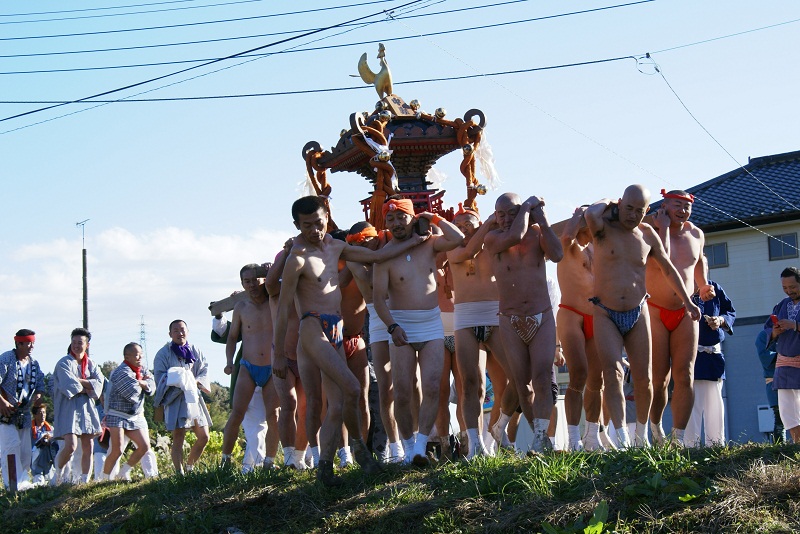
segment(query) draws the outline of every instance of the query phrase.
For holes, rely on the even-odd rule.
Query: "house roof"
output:
[[[705,232],[712,232],[744,227],[746,223],[750,225],[758,225],[795,219],[800,219],[800,151],[760,157],[751,159],[744,169],[738,168],[704,183],[691,187],[686,191],[696,196],[692,211],[691,220]],[[662,201],[652,204],[652,209],[657,209]]]

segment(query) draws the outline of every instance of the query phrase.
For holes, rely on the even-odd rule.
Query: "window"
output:
[[[707,259],[709,269],[710,268],[728,267],[727,243],[723,242],[723,243],[712,244],[704,246],[704,253]]]
[[[797,233],[791,233],[787,234],[782,234],[771,237],[768,238],[769,250],[769,261],[780,260],[798,257],[797,240]]]

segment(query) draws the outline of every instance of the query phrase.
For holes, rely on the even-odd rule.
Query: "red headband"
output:
[[[694,195],[688,193],[684,195],[673,193],[667,193],[665,189],[662,189],[661,192],[663,198],[668,198],[684,200],[693,203],[694,201]]]
[[[386,214],[390,211],[394,211],[398,210],[406,213],[413,217],[415,216],[415,213],[412,201],[408,199],[402,199],[398,200],[390,200],[384,203],[382,209],[382,214],[385,220]]]
[[[14,339],[15,343],[30,342],[35,342],[35,335],[28,335],[26,336],[14,336]]]
[[[377,230],[371,226],[367,226],[362,231],[353,234],[347,235],[345,239],[348,244],[360,244],[368,238],[378,236]]]

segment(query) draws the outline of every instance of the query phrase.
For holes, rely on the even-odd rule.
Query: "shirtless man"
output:
[[[329,486],[341,484],[341,480],[333,475],[333,458],[343,422],[350,433],[350,443],[356,460],[367,473],[379,472],[381,468],[369,452],[360,436],[361,423],[358,407],[360,388],[358,381],[348,368],[342,343],[341,294],[338,284],[338,259],[367,262],[379,261],[407,251],[421,242],[422,238],[409,240],[400,246],[373,252],[361,247],[350,247],[326,234],[328,219],[324,199],[316,196],[307,196],[295,201],[292,207],[293,222],[299,231],[284,268],[275,327],[275,339],[273,355],[273,369],[276,376],[285,378],[287,371],[285,340],[290,309],[296,307],[300,316],[299,343],[301,358],[308,358],[320,368],[322,375],[322,384],[327,396],[328,406],[320,433],[321,448],[317,477],[320,482]]]
[[[378,387],[380,415],[389,443],[389,452],[385,460],[391,463],[403,461],[403,449],[398,437],[397,425],[394,414],[394,403],[388,342],[390,337],[385,326],[378,316],[373,304],[372,265],[353,262],[346,263],[365,301],[369,316],[369,338],[372,361]],[[351,226],[346,240],[349,245],[363,247],[374,251],[384,246],[388,240],[386,231],[378,232],[369,222],[361,221]]]
[[[426,455],[427,441],[437,416],[440,391],[440,382],[443,369],[444,335],[438,300],[435,276],[437,254],[453,249],[461,243],[464,236],[455,226],[438,216],[425,212],[417,216],[439,227],[442,233],[433,235],[426,242],[407,254],[399,255],[388,261],[375,267],[373,274],[374,293],[373,300],[376,311],[392,338],[390,350],[396,409],[395,414],[405,453],[405,462],[424,467],[430,463]],[[415,218],[413,203],[408,199],[392,200],[384,202],[383,213],[386,228],[392,233],[393,239],[381,250],[394,251],[413,239]],[[414,436],[412,413],[413,386],[417,365],[419,365],[422,394],[418,420],[419,432]]]
[[[556,345],[555,320],[547,288],[545,257],[556,263],[560,261],[563,255],[560,241],[549,225],[544,210],[544,201],[534,195],[524,202],[515,193],[505,193],[498,198],[495,205],[495,219],[499,228],[488,233],[485,239],[486,250],[491,255],[493,271],[497,280],[499,295],[500,332],[510,373],[514,380],[522,411],[534,432],[530,450],[539,453],[553,448],[547,433],[553,406],[551,384],[552,368]]]
[[[298,358],[299,320],[296,311],[293,307],[289,312],[285,339],[286,363],[289,371],[284,378],[275,375],[275,388],[278,393],[280,404],[278,427],[284,455],[284,464],[300,470],[315,466],[319,459],[318,433],[321,423],[322,404],[321,377],[319,369],[307,358],[303,359],[302,366]],[[286,261],[293,246],[293,239],[288,239],[282,250],[277,254],[272,268],[268,272],[265,284],[269,297],[271,314],[274,320],[277,316],[281,285],[281,277]],[[309,449],[309,463],[305,462],[307,445]]]
[[[240,271],[241,283],[249,298],[240,302],[234,307],[230,329],[226,344],[226,352],[227,364],[223,372],[230,375],[235,367],[233,362],[238,340],[241,335],[242,347],[242,356],[240,370],[237,378],[230,416],[224,429],[222,449],[222,467],[230,465],[232,451],[238,437],[241,424],[256,387],[261,387],[263,400],[268,420],[268,426],[277,426],[279,402],[278,396],[272,380],[271,353],[270,349],[273,339],[273,324],[263,279],[257,277],[258,264],[247,264]],[[267,451],[268,457],[271,451]]]
[[[668,386],[671,373],[674,384],[672,401],[673,439],[683,445],[683,436],[692,411],[694,399],[693,376],[699,332],[699,323],[686,316],[681,297],[666,284],[662,272],[654,261],[648,261],[646,278],[648,292],[651,296],[648,302],[652,336],[653,399],[650,414],[650,425],[654,441],[661,445],[665,438],[662,419],[668,399]],[[701,260],[704,246],[704,232],[689,222],[694,196],[683,191],[662,192],[665,201],[653,217],[645,220],[656,230],[671,261],[677,270],[687,291],[692,294],[696,288],[710,300],[710,287],[705,276]]]
[[[487,454],[480,429],[485,391],[485,376],[488,357],[496,358],[507,376],[509,371],[501,336],[497,335],[499,324],[499,298],[496,280],[492,268],[492,256],[484,251],[483,241],[489,230],[496,228],[494,214],[483,225],[477,212],[460,207],[453,222],[465,236],[464,244],[448,252],[447,256],[452,272],[455,297],[455,332],[456,352],[462,383],[461,401],[469,442],[468,459]],[[500,417],[491,430],[500,447],[511,447],[506,428],[519,402],[513,384],[505,385],[506,377],[494,376],[492,381],[496,402],[500,407]]]
[[[367,311],[365,301],[355,280],[345,261],[339,259],[339,285],[342,296],[343,342],[348,367],[358,380],[361,390],[359,401],[359,409],[361,421],[361,438],[367,443],[370,424],[370,413],[368,403],[369,381],[369,366],[365,342],[361,335],[365,325]],[[350,448],[347,444],[347,430],[343,428],[343,446],[339,453],[342,466],[352,463]],[[347,231],[341,230],[336,230],[330,234],[335,238],[346,242]]]
[[[650,198],[649,190],[640,185],[628,186],[617,203],[605,198],[586,209],[584,216],[594,239],[594,310],[593,314],[595,341],[603,371],[605,387],[605,401],[617,432],[619,447],[630,447],[630,440],[625,419],[625,399],[622,385],[624,373],[622,359],[623,345],[628,357],[636,402],[637,419],[634,445],[647,446],[647,423],[652,399],[650,325],[648,312],[641,313],[647,307],[645,283],[646,263],[651,257],[661,268],[666,282],[681,298],[692,319],[699,320],[700,312],[686,291],[680,276],[671,262],[656,232],[650,225],[642,223]]]
[[[556,268],[561,292],[561,301],[557,315],[557,330],[569,371],[569,383],[565,398],[565,407],[569,438],[568,450],[596,450],[601,448],[599,430],[601,403],[602,374],[593,337],[593,305],[587,300],[594,295],[594,279],[592,273],[593,248],[591,232],[586,225],[584,214],[586,207],[578,207],[565,226],[560,240],[565,255]],[[586,439],[581,441],[579,426],[582,406],[586,413]]]

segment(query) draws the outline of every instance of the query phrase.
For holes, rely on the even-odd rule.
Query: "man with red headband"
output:
[[[31,355],[35,341],[35,334],[32,330],[22,329],[14,335],[15,348],[0,355],[0,450],[3,456],[1,461],[3,482],[6,488],[15,487],[22,490],[28,478],[28,474],[31,464],[31,407],[41,404],[41,397],[45,390],[44,376],[37,361]],[[16,473],[16,481],[11,481],[8,476],[12,470]],[[10,461],[14,462],[11,470],[9,466]]]
[[[371,455],[360,435],[361,421],[358,407],[360,391],[359,382],[347,366],[343,345],[342,300],[339,285],[339,260],[366,262],[381,261],[408,251],[423,240],[415,238],[392,250],[384,249],[374,252],[361,247],[353,247],[331,237],[326,231],[328,220],[324,200],[316,196],[306,196],[295,201],[292,206],[292,215],[295,226],[299,231],[284,268],[274,329],[273,372],[278,378],[285,378],[287,371],[285,340],[290,309],[296,308],[300,316],[299,346],[298,357],[311,359],[321,370],[323,387],[327,395],[328,407],[320,432],[321,449],[317,477],[322,484],[329,486],[341,485],[341,481],[333,474],[333,457],[336,451],[342,423],[346,424],[350,437],[350,444],[356,460],[367,473],[380,472],[380,466]]]
[[[425,219],[439,228],[442,234],[434,234],[423,244],[406,254],[399,255],[375,267],[373,275],[373,302],[377,313],[391,337],[390,351],[397,423],[405,454],[405,462],[425,467],[429,462],[426,455],[427,442],[438,413],[441,377],[444,364],[444,334],[438,300],[435,276],[437,254],[451,250],[462,243],[464,236],[459,229],[439,216],[425,212],[418,215],[418,219]],[[407,199],[389,199],[383,206],[384,221],[393,238],[382,250],[387,251],[398,250],[413,239],[415,218],[413,203]],[[418,420],[419,432],[414,436],[412,412],[413,391],[417,365],[420,369],[422,394]]]
[[[79,443],[81,447],[81,484],[89,481],[93,452],[93,438],[102,432],[101,423],[96,406],[97,401],[102,393],[105,379],[98,364],[90,359],[88,351],[91,333],[83,328],[77,328],[72,331],[68,354],[60,359],[53,374],[53,397],[55,417],[54,424],[54,437],[63,437],[64,444],[56,459],[56,476],[52,479],[54,484],[66,482],[66,470]]]
[[[550,227],[544,211],[544,201],[534,195],[523,202],[514,192],[500,195],[495,204],[495,216],[498,229],[488,232],[485,241],[487,252],[491,255],[499,293],[499,328],[510,371],[509,378],[514,380],[522,411],[533,431],[533,439],[529,450],[539,453],[553,448],[547,433],[554,402],[551,385],[552,368],[556,345],[555,321],[547,285],[545,266],[546,258],[557,263],[564,256],[560,241]]]
[[[666,282],[664,273],[652,259],[647,262],[647,290],[650,295],[648,306],[651,322],[653,357],[653,400],[650,412],[650,425],[654,442],[660,444],[664,442],[665,435],[662,423],[662,418],[668,399],[668,386],[671,376],[674,383],[672,402],[672,438],[679,443],[683,444],[683,436],[691,414],[694,399],[693,374],[700,324],[687,315],[680,296]],[[658,233],[672,263],[678,271],[686,289],[691,294],[697,289],[704,297],[711,287],[705,277],[701,260],[704,244],[704,233],[689,221],[694,200],[693,195],[681,190],[668,191],[662,190],[663,203],[654,215],[645,219]]]
[[[488,358],[497,360],[497,364],[490,366],[491,380],[496,402],[499,407],[499,419],[493,422],[491,431],[498,443],[498,447],[511,447],[506,428],[518,405],[515,386],[507,380],[509,370],[499,330],[499,295],[492,265],[492,256],[484,251],[484,239],[488,232],[496,228],[494,213],[482,225],[477,211],[464,208],[460,205],[453,222],[465,236],[464,244],[448,252],[447,257],[452,272],[455,301],[454,322],[456,355],[461,378],[461,400],[469,443],[467,459],[487,454],[480,430],[485,392],[485,378]],[[502,372],[491,372],[499,366]]]

